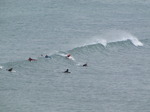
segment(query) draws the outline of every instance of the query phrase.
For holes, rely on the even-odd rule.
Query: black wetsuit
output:
[[[87,64],[83,64],[83,66],[87,66]]]
[[[64,73],[70,73],[68,68],[65,72],[64,70]]]
[[[14,68],[11,68],[7,70],[11,72],[13,69]]]

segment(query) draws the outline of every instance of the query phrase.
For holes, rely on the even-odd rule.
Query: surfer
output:
[[[67,54],[69,55],[66,55],[67,60],[68,59],[75,60],[71,55],[72,54]]]
[[[87,63],[86,63],[81,66],[85,67],[87,66]]]
[[[34,61],[38,61],[35,59],[33,59],[29,57],[28,61],[31,61],[29,62]]]
[[[7,71],[12,72],[13,68],[9,68],[11,69],[7,69]]]
[[[84,66],[87,66],[87,63],[84,64],[82,66],[86,67]]]
[[[49,58],[48,54],[47,56],[46,54],[45,58]]]
[[[71,54],[69,54],[68,53],[67,58],[71,57]]]
[[[64,70],[64,73],[72,73],[68,71],[70,70],[68,68],[65,72]]]

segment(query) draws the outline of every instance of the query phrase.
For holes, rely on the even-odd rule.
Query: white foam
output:
[[[58,55],[65,57],[68,55],[60,53]]]
[[[74,61],[75,60],[74,57],[71,56],[66,58],[73,60]]]
[[[3,69],[3,66],[0,66],[0,69]]]
[[[143,46],[143,43],[138,40],[137,38],[132,38],[131,41],[135,46]]]

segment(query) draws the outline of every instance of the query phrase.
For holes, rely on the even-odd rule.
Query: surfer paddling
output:
[[[35,59],[33,59],[29,57],[28,61],[31,61],[29,62],[34,61],[38,61]]]
[[[13,68],[9,68],[11,69],[7,69],[7,71],[12,72]]]
[[[45,58],[51,58],[51,56],[45,55]]]
[[[67,69],[67,70],[62,73],[72,73],[68,71],[70,70],[68,69]]]
[[[47,55],[45,55],[45,58],[49,58],[49,56]]]
[[[86,63],[81,66],[85,67],[87,66],[87,63]]]

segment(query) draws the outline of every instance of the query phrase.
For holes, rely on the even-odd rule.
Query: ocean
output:
[[[92,0],[10,0],[1,0],[0,3],[0,112],[150,112],[150,32],[150,1],[146,0]],[[28,61],[29,56],[37,61]],[[10,68],[14,68],[12,72],[6,71]],[[69,73],[64,73],[65,69],[69,69]],[[71,54],[71,58],[65,57],[69,54]],[[44,57],[48,54],[48,58]],[[87,66],[83,66],[86,62]]]

